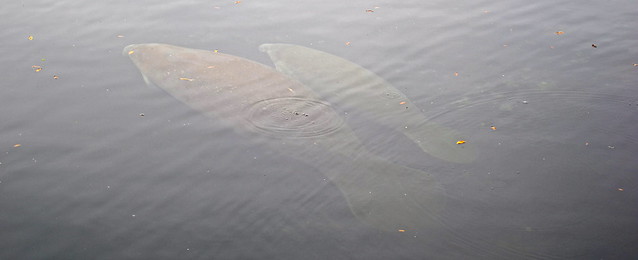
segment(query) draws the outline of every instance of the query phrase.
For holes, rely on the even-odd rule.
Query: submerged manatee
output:
[[[265,142],[275,150],[294,157],[319,169],[342,191],[354,215],[361,220],[382,230],[394,231],[398,229],[421,229],[438,228],[441,222],[437,214],[441,210],[444,193],[443,189],[425,172],[386,162],[365,150],[362,144],[328,103],[321,101],[314,92],[298,82],[264,65],[238,57],[210,51],[191,49],[163,44],[136,44],[125,47],[123,53],[131,59],[141,72],[148,83],[152,83],[192,108],[208,116],[225,121],[236,131],[259,142]]]
[[[267,53],[275,64],[277,70],[299,81],[319,94],[322,98],[355,116],[362,116],[401,132],[418,144],[423,151],[438,158],[448,161],[460,163],[465,163],[473,161],[477,155],[471,144],[459,145],[455,143],[463,138],[458,132],[443,126],[429,122],[414,104],[402,93],[374,73],[360,66],[342,58],[317,50],[296,45],[286,44],[261,44],[260,50]]]

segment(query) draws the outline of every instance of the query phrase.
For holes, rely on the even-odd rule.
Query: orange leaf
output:
[[[404,101],[403,101],[398,104],[404,105],[402,104],[406,104],[406,102]]]
[[[15,144],[13,147],[15,148],[20,147],[21,147],[21,144]]]
[[[398,232],[405,232],[405,230],[401,229],[399,229]]]
[[[493,130],[496,130],[496,127],[494,126],[489,127]]]
[[[555,31],[555,34],[560,35],[564,34],[566,32],[561,31],[557,31],[556,33]]]
[[[467,142],[464,140],[460,140],[455,143],[457,144],[463,144]]]

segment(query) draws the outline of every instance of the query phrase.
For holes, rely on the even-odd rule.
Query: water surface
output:
[[[366,1],[300,3],[296,1],[223,1],[206,2],[112,1],[105,3],[58,1],[11,1],[1,9],[2,76],[0,140],[0,259],[176,259],[234,259],[238,258],[327,259],[633,259],[638,253],[632,243],[638,239],[636,178],[638,142],[637,48],[636,2],[628,1],[535,2],[439,1],[370,2]],[[124,45],[157,42],[226,53],[274,66],[269,57],[257,49],[262,43],[289,43],[313,48],[351,61],[378,75],[409,98],[428,121],[464,133],[464,139],[477,149],[477,159],[469,163],[453,163],[429,155],[395,129],[338,111],[366,148],[386,162],[428,173],[445,191],[445,208],[439,211],[437,227],[383,231],[353,215],[341,189],[324,174],[324,168],[290,153],[273,152],[272,146],[257,142],[194,110],[154,87],[147,87],[129,59],[120,55]],[[315,153],[319,160],[333,159],[334,153]]]

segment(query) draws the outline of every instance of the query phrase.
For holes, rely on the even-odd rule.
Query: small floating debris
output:
[[[55,75],[53,75],[53,79],[59,79],[59,76]]]
[[[590,45],[594,48],[595,48],[599,47],[595,44]]]
[[[146,115],[144,113],[140,113],[139,115],[140,117],[144,117]]]
[[[624,191],[624,189],[623,188],[619,188],[616,190],[620,191]]]
[[[561,35],[565,33],[564,31],[558,31],[554,33],[557,35]]]
[[[528,101],[527,100],[523,100],[522,103],[524,104],[528,104]]]
[[[15,148],[23,146],[20,144],[14,144],[13,147]]]
[[[496,127],[494,126],[489,127],[492,129],[490,130],[496,130]]]
[[[35,38],[31,35],[30,36],[29,35],[27,39],[31,41],[32,40]]]
[[[179,79],[185,81],[193,81],[193,79],[191,78],[180,77]]]
[[[400,229],[397,231],[402,233],[406,231],[402,229],[401,229]]]
[[[346,47],[347,46],[351,46],[351,42],[349,41],[348,41],[344,43]]]
[[[35,72],[39,72],[43,69],[42,67],[37,65],[33,65],[32,68],[33,68]]]
[[[459,144],[463,144],[467,142],[464,140],[460,140],[456,142],[457,146]]]

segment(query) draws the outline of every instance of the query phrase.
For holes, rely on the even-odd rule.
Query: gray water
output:
[[[638,152],[638,48],[637,4],[632,1],[466,1],[462,2],[409,0],[400,2],[336,1],[301,3],[297,1],[225,1],[168,3],[157,1],[74,2],[70,1],[10,1],[0,9],[0,70],[2,74],[0,130],[0,259],[632,259],[638,256],[637,160]],[[290,152],[282,153],[230,129],[225,123],[199,114],[157,88],[146,86],[135,66],[120,53],[128,44],[158,42],[222,52],[273,65],[268,56],[257,49],[262,43],[292,43],[331,53],[365,67],[398,88],[420,109],[428,121],[457,130],[479,153],[475,162],[450,163],[423,153],[410,139],[369,119],[348,118],[347,122],[368,150],[391,162],[427,172],[444,189],[443,208],[437,212],[438,225],[427,229],[380,230],[354,217],[340,189],[320,169]],[[336,156],[328,152],[314,155],[321,161]]]

